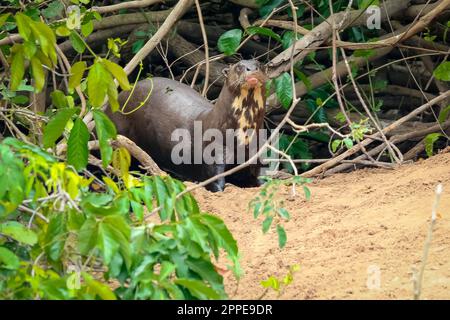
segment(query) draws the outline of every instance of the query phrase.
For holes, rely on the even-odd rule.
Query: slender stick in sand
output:
[[[432,236],[433,230],[436,222],[437,210],[443,189],[442,184],[438,184],[436,188],[435,195],[435,200],[433,205],[430,225],[428,230],[428,234],[424,246],[423,255],[418,275],[415,271],[413,282],[414,284],[414,300],[418,300],[420,297],[422,286],[423,276],[426,264],[430,246],[431,246]]]

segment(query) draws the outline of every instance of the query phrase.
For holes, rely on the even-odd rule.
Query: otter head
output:
[[[234,124],[239,130],[239,141],[246,145],[252,140],[257,129],[262,128],[264,115],[265,103],[265,83],[268,79],[259,62],[255,60],[243,60],[231,66],[227,73],[226,85],[233,95],[233,99],[231,105],[231,114]]]
[[[233,91],[241,89],[247,89],[245,90],[253,89],[259,87],[263,87],[265,83],[268,79],[266,75],[262,69],[262,65],[258,61],[254,60],[243,60],[233,65],[226,71],[227,83],[231,90]]]

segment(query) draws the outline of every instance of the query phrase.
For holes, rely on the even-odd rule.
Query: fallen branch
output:
[[[193,4],[195,0],[180,0],[173,9],[170,13],[167,18],[158,30],[147,42],[131,60],[127,64],[124,69],[128,76],[139,64],[158,44],[167,34],[172,28],[176,22]]]
[[[332,34],[332,27],[334,22],[339,26],[339,30],[342,30],[350,26],[355,26],[365,23],[367,17],[364,10],[352,10],[348,12],[339,12],[334,14],[313,29],[295,44],[294,51],[294,63],[306,57],[311,51],[319,48],[321,44],[328,41]],[[276,77],[289,69],[289,56],[292,49],[289,47],[273,59],[268,63],[269,71],[269,77],[272,78]],[[381,16],[382,22],[391,16],[407,8],[409,1],[391,1],[386,2],[386,11],[383,7]]]
[[[130,154],[142,164],[146,171],[147,171],[152,175],[157,175],[164,176],[168,174],[163,171],[159,167],[149,155],[142,149],[131,140],[126,137],[121,135],[117,135],[116,139],[111,142],[111,145],[117,148],[122,147],[128,150]]]
[[[124,2],[112,5],[106,6],[96,6],[92,7],[89,11],[95,11],[102,14],[103,13],[107,13],[121,10],[126,9],[135,9],[147,7],[157,3],[163,2],[163,0],[138,0],[134,1]]]
[[[377,133],[362,141],[361,144],[356,145],[348,150],[329,161],[308,171],[300,175],[306,177],[312,177],[320,174],[333,167],[339,163],[343,160],[354,154],[360,150],[360,145],[365,147],[373,142],[375,139],[380,137],[380,132]],[[420,107],[416,109],[407,115],[399,119],[387,127],[382,130],[384,134],[386,134],[429,108],[433,105],[438,104],[442,100],[450,97],[450,90],[446,92],[431,100]]]
[[[450,120],[440,124],[436,124],[427,128],[418,130],[414,129],[407,133],[394,135],[390,138],[390,142],[394,144],[398,144],[403,142],[407,140],[411,140],[424,137],[428,134],[436,132],[443,129],[445,130],[450,128]],[[418,153],[422,152],[426,148],[422,140],[418,144],[406,153],[404,155],[404,161],[412,160]],[[341,160],[342,164],[328,170],[324,173],[324,176],[328,176],[350,169],[352,166],[345,163]],[[368,152],[371,156],[375,156],[383,152],[386,147],[384,143],[383,143]],[[364,160],[367,156],[363,154],[352,160]],[[394,128],[391,132],[397,131]]]
[[[99,45],[103,45],[105,40],[109,38],[118,37],[123,35],[127,35],[137,28],[143,24],[129,24],[127,25],[110,28],[105,29],[97,31],[85,38],[86,43],[91,46]],[[74,51],[72,44],[70,40],[66,40],[58,45],[60,49],[64,52],[70,51],[70,50]]]
[[[172,13],[173,8],[168,10],[156,11],[140,12],[136,13],[120,14],[103,18],[102,20],[94,23],[94,30],[106,29],[131,24],[136,24],[152,22],[162,22],[169,18]]]

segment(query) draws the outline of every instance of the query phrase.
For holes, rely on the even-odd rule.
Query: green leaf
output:
[[[177,284],[182,286],[189,290],[190,293],[197,298],[202,300],[211,299],[219,299],[221,298],[219,294],[211,288],[209,287],[203,282],[199,280],[187,279],[176,279],[174,282]]]
[[[276,95],[278,99],[284,108],[289,108],[291,104],[293,99],[292,84],[292,80],[289,74],[285,72],[284,73],[279,76],[279,77],[275,79],[275,85]]]
[[[140,40],[135,41],[132,46],[132,53],[135,54],[145,45],[146,41],[144,39],[140,39]]]
[[[57,27],[55,31],[56,35],[60,36],[61,37],[66,37],[70,35],[71,31],[72,30],[68,29],[65,25],[61,25]]]
[[[218,45],[218,49],[226,55],[228,56],[234,54],[239,46],[242,38],[242,30],[238,29],[233,29],[226,32],[219,37],[217,45]]]
[[[90,20],[86,23],[81,25],[81,32],[84,37],[87,37],[92,33],[94,29],[94,25],[92,20]]]
[[[18,88],[23,78],[25,72],[24,65],[25,62],[24,55],[22,48],[23,48],[22,45],[14,45],[12,49],[12,54],[11,73],[11,77],[10,86],[12,91],[16,91]]]
[[[78,171],[79,171],[85,168],[88,162],[88,155],[89,153],[88,148],[89,132],[87,127],[83,120],[78,117],[75,121],[68,140],[67,155],[67,160],[68,164],[72,165]]]
[[[261,212],[262,204],[259,200],[255,203],[254,202],[253,209],[253,213],[255,220],[258,217]]]
[[[55,48],[56,44],[56,37],[52,29],[47,25],[41,22],[33,21],[31,24],[31,28],[34,35],[38,40],[42,49],[43,54],[49,59],[54,66],[57,62],[56,50]],[[40,57],[41,62],[45,61]]]
[[[63,16],[62,15],[62,13],[64,9],[64,6],[62,2],[58,0],[57,0],[50,2],[46,8],[42,10],[41,9],[42,14],[45,18],[50,19]]]
[[[270,29],[265,27],[250,26],[244,30],[250,35],[255,35],[255,34],[267,36],[272,38],[280,42],[282,42],[282,40],[280,36]]]
[[[86,47],[85,43],[84,42],[78,34],[74,31],[72,31],[69,36],[69,39],[71,43],[74,50],[81,54],[82,53],[85,51]]]
[[[163,281],[164,280],[174,271],[175,271],[176,267],[175,265],[167,261],[163,261],[161,264],[161,266],[159,274],[159,281]]]
[[[294,42],[294,35],[295,35],[294,31],[290,31],[290,30],[283,33],[281,41],[283,49],[285,50],[292,46]],[[297,33],[297,40],[301,38],[303,36]]]
[[[353,142],[350,138],[346,138],[344,139],[343,140],[344,144],[346,145],[347,149],[351,149],[353,146]]]
[[[55,90],[50,94],[53,106],[57,107],[58,108],[66,108],[68,107],[67,98],[64,93],[60,90]]]
[[[108,60],[104,59],[106,60],[102,60],[105,66],[108,70],[117,80],[122,90],[130,90],[131,88],[128,78],[123,68],[117,64]]]
[[[69,80],[68,84],[68,88],[69,90],[73,90],[80,85],[83,75],[87,67],[85,61],[81,61],[77,62],[71,67]]]
[[[431,157],[433,154],[434,143],[443,135],[439,133],[433,133],[429,134],[424,138],[425,150],[428,157]]]
[[[262,228],[264,234],[267,233],[270,228],[271,224],[272,224],[273,218],[272,216],[269,216],[263,221]]]
[[[91,293],[95,296],[99,297],[103,300],[117,300],[116,296],[109,286],[94,279],[90,274],[84,272],[83,271],[82,276],[86,283],[86,285],[89,289],[89,293]]]
[[[0,28],[5,24],[7,19],[9,18],[10,14],[11,13],[4,13],[6,14],[1,14],[0,17]]]
[[[439,117],[438,116],[439,123],[441,123],[445,122],[448,118],[448,117],[450,110],[450,105],[448,105],[448,106],[440,110]]]
[[[279,248],[283,248],[285,245],[287,240],[287,236],[285,231],[283,227],[284,226],[279,225],[278,224],[276,229],[277,229],[279,245]]]
[[[31,60],[32,76],[33,74],[34,83],[36,90],[36,92],[41,92],[45,84],[45,80],[46,80],[44,69],[42,65],[40,60],[36,57],[32,57]]]
[[[209,252],[208,239],[208,235],[209,233],[207,227],[197,218],[199,217],[189,217],[183,220],[183,225],[178,228],[179,235],[183,234],[184,238],[184,244],[186,247],[190,246],[194,243],[199,244],[197,245],[201,248],[200,252],[196,247],[195,250],[190,252],[192,256],[198,257],[202,254],[201,252]]]
[[[96,126],[96,130],[100,146],[100,150],[102,161],[103,166],[105,167],[111,162],[112,158],[113,150],[110,144],[109,145],[109,140],[117,138],[117,132],[114,124],[102,111],[98,110],[94,110],[93,115],[95,122]]]
[[[112,111],[115,112],[119,109],[118,96],[118,91],[116,86],[114,82],[112,80],[107,83],[107,94],[109,99],[109,103]]]
[[[202,214],[200,218],[202,222],[208,226],[211,232],[216,239],[220,246],[221,246],[232,256],[238,256],[238,249],[236,240],[233,237],[231,233],[223,221],[219,218],[215,216],[206,214]]]
[[[8,221],[0,225],[0,234],[13,238],[15,240],[25,244],[32,245],[36,244],[37,240],[37,236],[34,232],[18,222],[14,221]]]
[[[306,99],[306,105],[309,111],[310,111],[314,121],[320,123],[328,122],[327,117],[327,115],[323,106],[319,104],[320,105],[316,104],[319,102],[320,104],[321,100],[316,98],[315,100],[311,99]],[[311,94],[315,92],[317,89],[313,91],[311,91]]]
[[[97,244],[102,251],[105,264],[109,265],[111,262],[114,256],[118,251],[120,246],[116,238],[117,234],[113,227],[108,224],[104,223],[100,223],[98,231],[98,240]]]
[[[128,268],[130,268],[132,262],[131,258],[130,239],[131,231],[130,227],[123,216],[115,214],[117,215],[110,215],[105,217],[101,225],[108,224],[109,229],[113,234],[115,240],[119,245],[119,251],[123,260]]]
[[[265,288],[271,288],[275,290],[275,291],[279,291],[280,289],[280,284],[278,279],[273,276],[271,276],[266,280],[261,281],[261,285]]]
[[[78,246],[80,253],[84,255],[88,255],[90,251],[94,248],[97,242],[98,234],[98,226],[96,220],[93,218],[88,218],[84,223],[81,228],[78,234]]]
[[[47,124],[44,129],[43,145],[46,148],[54,147],[53,146],[56,140],[61,136],[68,121],[75,113],[76,111],[75,107],[70,109],[63,109],[58,112]]]
[[[109,80],[110,78],[112,82],[112,78],[108,71],[104,68],[103,64],[99,62],[95,62],[92,66],[88,74],[88,93],[91,104],[95,107],[100,107],[103,103],[107,93]]]
[[[90,194],[82,199],[81,205],[84,211],[90,214],[101,216],[114,215],[123,215],[129,213],[129,206],[130,206],[128,197],[124,195],[119,196],[115,200],[111,202],[110,199],[105,202],[98,202],[105,198],[106,194]]]
[[[23,51],[26,59],[31,60],[35,55],[37,51],[37,47],[36,44],[30,41],[28,41],[23,44]]]
[[[294,67],[294,72],[297,77],[304,83],[308,91],[310,91],[312,88],[312,84],[310,80],[307,75],[300,71],[299,71],[295,68]]]
[[[264,18],[269,15],[272,11],[284,3],[287,0],[270,0],[272,1],[267,1],[265,5],[261,6],[259,10],[259,13],[262,18]]]
[[[30,40],[31,32],[30,23],[31,25],[32,21],[29,17],[22,13],[17,13],[15,16],[16,23],[20,35],[25,41],[29,41]]]
[[[333,141],[331,147],[333,152],[336,152],[339,147],[341,146],[342,142],[342,140],[338,139],[337,139]]]
[[[436,79],[444,81],[450,81],[450,61],[444,61],[435,69],[433,74]]]
[[[45,244],[45,251],[47,255],[50,259],[54,261],[58,261],[62,254],[65,244],[67,238],[66,227],[66,223],[64,215],[59,213],[53,215],[48,225],[44,240]]]
[[[0,247],[0,269],[2,268],[14,270],[19,268],[20,264],[20,260],[19,259],[13,252],[8,249],[4,247]]]
[[[159,213],[161,220],[164,221],[170,218],[171,214],[172,213],[167,211],[171,208],[168,208],[165,204],[165,200],[170,198],[166,185],[161,177],[157,176],[156,175],[153,179],[153,184],[154,182],[153,188],[156,194],[157,204],[162,207]]]
[[[286,220],[289,220],[290,219],[290,215],[288,211],[284,208],[279,208],[277,211],[280,216]]]
[[[364,10],[368,8],[369,6],[374,5],[378,6],[379,4],[379,0],[358,0],[358,9],[362,9]]]
[[[99,224],[97,243],[103,254],[104,262],[108,265],[112,262],[114,257],[119,251],[126,262],[127,266],[129,267],[131,263],[131,257],[129,244],[130,234],[130,230],[128,225],[122,216],[116,215],[108,216]]]
[[[306,200],[308,200],[309,201],[311,197],[311,192],[309,188],[305,186],[303,186],[303,188]]]
[[[195,259],[189,256],[185,261],[186,265],[202,279],[208,282],[211,288],[222,295],[221,299],[226,299],[226,295],[224,291],[223,281],[223,277],[217,272],[213,264],[209,260],[203,259]]]
[[[29,98],[26,96],[22,95],[18,95],[14,97],[11,100],[11,102],[15,104],[19,104],[23,105],[28,103],[29,102]]]

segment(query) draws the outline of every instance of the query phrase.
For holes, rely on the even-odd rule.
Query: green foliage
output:
[[[359,10],[360,9],[366,10],[369,6],[374,5],[379,6],[379,0],[358,0],[357,2]]]
[[[245,32],[250,35],[256,35],[254,34],[263,35],[272,38],[280,42],[282,42],[282,40],[280,36],[270,29],[265,27],[262,27],[252,26],[247,28],[246,28]]]
[[[281,41],[284,50],[288,48],[294,43],[295,39],[295,33],[292,31],[287,31],[283,33]],[[297,34],[297,40],[302,38],[303,35],[299,34]]]
[[[433,154],[433,150],[435,142],[441,137],[444,136],[440,133],[433,133],[429,134],[424,138],[425,150],[428,157],[431,157]]]
[[[80,61],[78,62],[77,62],[71,67],[69,80],[68,85],[68,89],[73,91],[73,89],[74,89],[80,85],[82,78],[84,73],[87,68],[86,63],[85,61]]]
[[[292,82],[291,76],[288,73],[284,72],[278,77],[274,80],[275,84],[275,90],[277,97],[281,104],[284,108],[289,108],[291,105],[293,99]]]
[[[67,123],[75,113],[77,110],[74,108],[70,109],[63,109],[59,110],[54,117],[52,117],[45,127],[44,130],[43,144],[45,148],[49,148],[53,146],[55,142],[62,134]]]
[[[450,62],[448,61],[444,61],[436,68],[433,74],[436,79],[444,81],[450,81]]]
[[[71,130],[67,145],[67,160],[68,164],[73,165],[76,170],[79,171],[85,168],[88,162],[88,156],[89,152],[88,148],[89,134],[88,128],[81,118],[77,118]]]
[[[111,120],[100,110],[93,110],[94,121],[95,120],[97,136],[99,141],[102,160],[103,166],[105,167],[111,162],[112,158],[112,148],[109,143],[110,140],[116,138],[117,132],[115,127]]]
[[[284,3],[288,1],[286,0],[257,0],[257,4],[260,5],[259,13],[261,17],[265,17],[269,15],[273,10],[280,6]]]
[[[50,2],[47,8],[46,8],[41,11],[43,16],[48,19],[56,18],[57,17],[61,17],[64,9],[64,4],[57,0],[53,0],[55,1]]]
[[[238,29],[233,29],[228,31],[227,31],[219,37],[217,45],[218,45],[218,49],[226,55],[232,55],[237,52],[236,51],[239,46],[242,39],[242,34],[243,36],[242,30]]]
[[[310,152],[308,140],[294,137],[286,134],[282,134],[279,139],[279,149],[289,155],[293,159],[312,159],[312,153]],[[283,168],[288,170],[288,172],[293,173],[294,171],[291,164],[288,162],[282,162]],[[301,168],[306,171],[311,165],[307,163],[302,163]],[[315,134],[305,134],[304,136],[312,137]]]
[[[37,92],[41,91],[45,82],[45,76],[42,64],[50,68],[56,64],[56,52],[55,48],[56,42],[56,37],[51,28],[42,22],[33,20],[25,14],[19,12],[15,16],[15,20],[19,33],[24,40],[23,44],[15,44],[12,49],[11,64],[11,77],[10,86],[11,90],[16,91],[22,80],[25,74],[25,60],[30,61],[32,75],[35,82],[35,88]]]
[[[82,38],[81,37],[76,31],[71,31],[69,37],[70,41],[74,50],[81,54],[86,50],[86,45]]]
[[[368,118],[362,120],[358,123],[352,123],[350,128],[352,132],[348,135],[341,139],[334,139],[331,145],[331,149],[334,153],[339,149],[344,146],[348,149],[350,149],[354,146],[354,142],[358,142],[363,140],[365,135],[372,131],[368,123]]]
[[[216,271],[212,259],[218,260],[221,249],[225,252],[232,263],[230,267],[238,277],[241,273],[238,261],[239,254],[236,242],[220,217],[201,212],[194,198],[188,193],[177,199],[176,194],[186,189],[182,183],[169,177],[145,177],[138,179],[129,173],[129,155],[117,156],[123,172],[128,172],[129,183],[121,179],[114,181],[107,177],[103,178],[105,185],[94,188],[99,183],[86,178],[40,149],[8,137],[0,145],[0,177],[4,182],[0,187],[0,299],[221,299],[226,298],[222,277]],[[147,221],[138,213],[145,208],[150,211],[162,202],[166,204],[166,213],[151,222]],[[71,133],[79,137],[83,126],[81,120],[76,119]],[[103,275],[93,271],[93,266],[106,270]],[[105,281],[115,282],[114,291]]]
[[[273,275],[268,278],[265,280],[261,281],[261,286],[267,290],[263,293],[263,297],[267,292],[268,289],[272,289],[276,292],[278,297],[283,293],[287,286],[288,286],[293,283],[294,278],[294,274],[300,270],[300,266],[296,264],[290,267],[288,273],[281,279],[278,278],[274,276]]]
[[[444,122],[448,119],[448,117],[450,110],[450,105],[448,105],[448,106],[442,109],[441,110],[438,117],[439,123],[443,123]]]
[[[87,81],[88,79],[88,95],[91,103],[93,107],[101,107],[105,100],[108,90],[108,86],[113,80],[111,76],[102,63],[96,61],[92,66],[89,71]]]
[[[287,241],[287,236],[281,221],[290,221],[290,214],[284,207],[284,201],[279,199],[277,196],[282,186],[293,185],[302,185],[306,199],[309,200],[310,196],[310,192],[308,188],[305,184],[311,182],[311,180],[299,176],[295,176],[290,179],[283,180],[273,179],[269,177],[264,177],[266,183],[261,188],[258,195],[249,203],[249,208],[253,213],[255,219],[262,215],[266,218],[262,221],[262,229],[263,233],[267,233],[275,221],[276,225],[276,229],[278,238],[279,247],[283,248]]]

